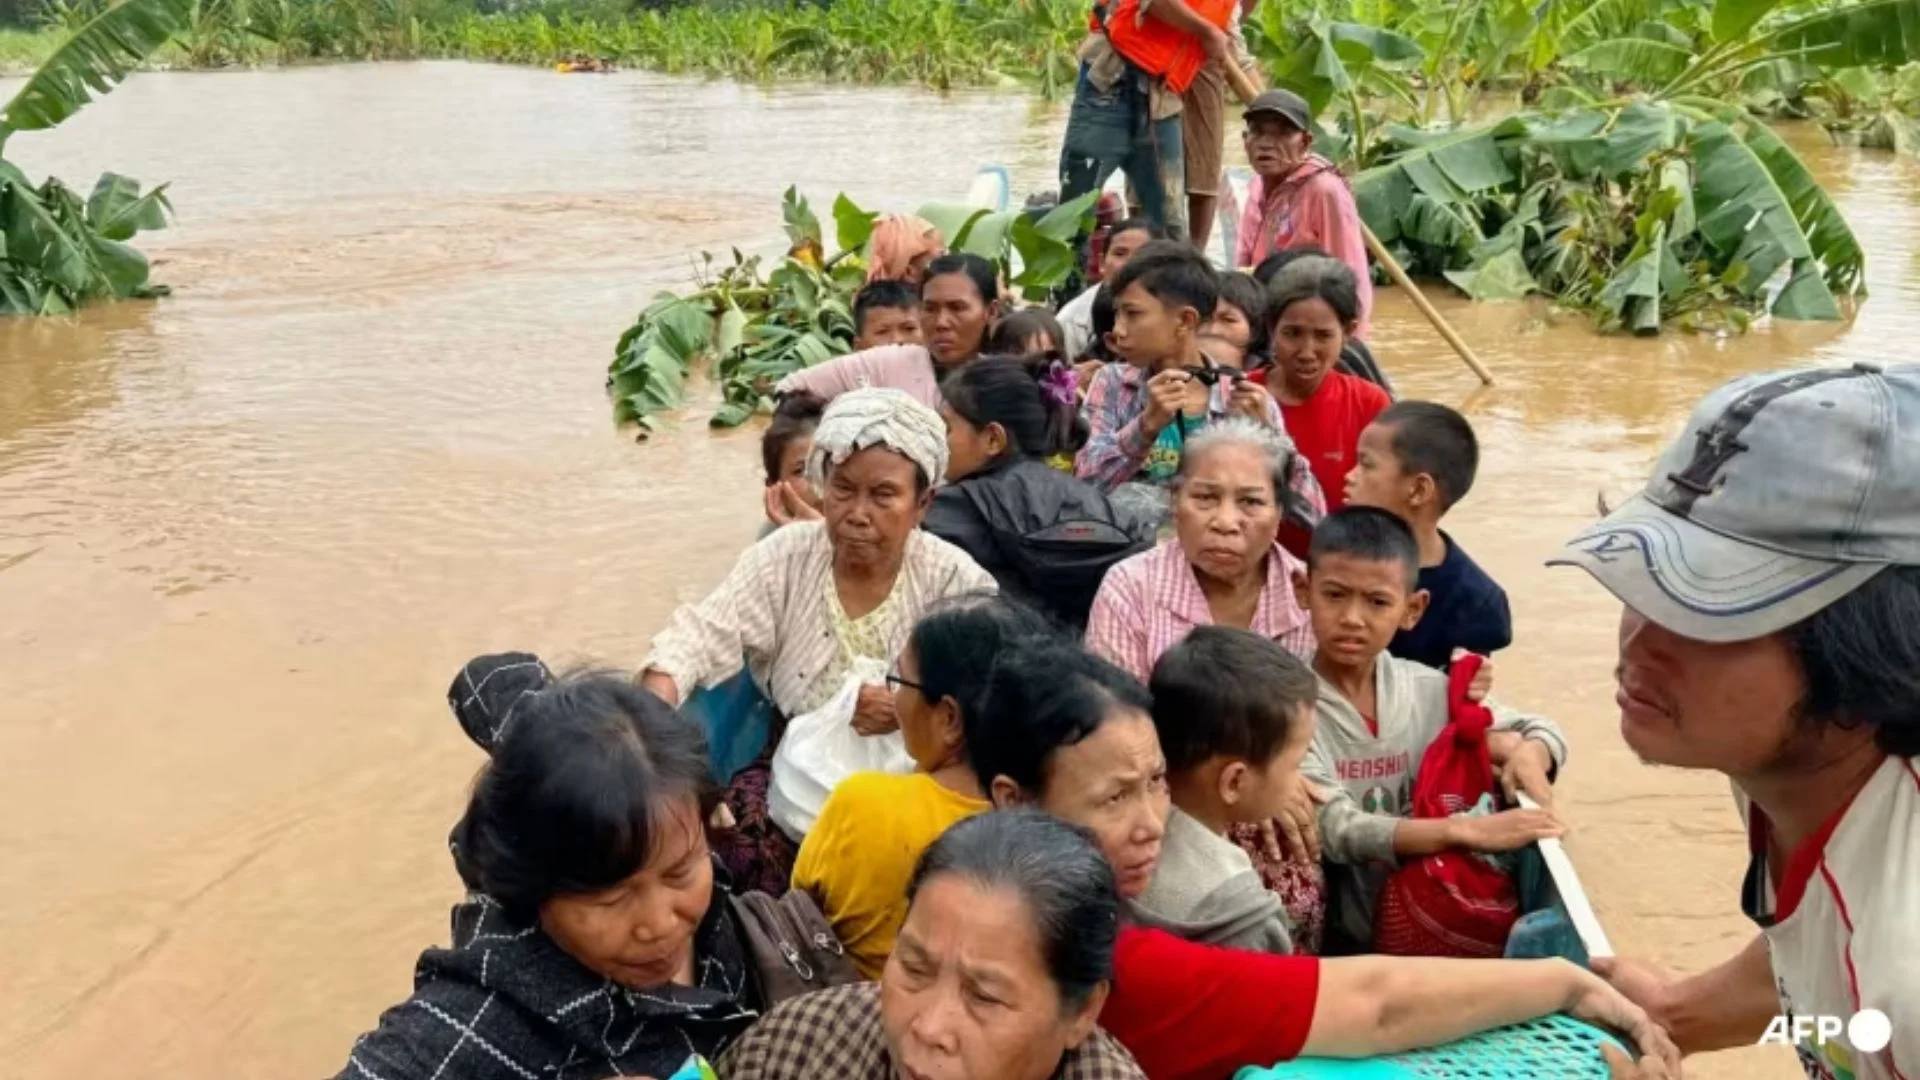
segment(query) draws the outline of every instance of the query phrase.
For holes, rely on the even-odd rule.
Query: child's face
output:
[[[1181,356],[1186,343],[1198,329],[1198,314],[1192,307],[1171,307],[1149,292],[1137,281],[1116,299],[1115,327],[1111,336],[1114,349],[1128,362],[1140,367],[1150,368]]]
[[[1231,805],[1232,820],[1237,824],[1265,822],[1280,815],[1303,782],[1301,768],[1313,741],[1317,722],[1317,707],[1311,700],[1299,705],[1290,721],[1287,738],[1264,765],[1246,762],[1246,771],[1240,783],[1238,796]]]
[[[883,308],[870,309],[865,313],[862,325],[854,343],[855,349],[866,349],[885,345],[908,344],[921,344],[922,338],[919,311],[912,308]]]
[[[803,488],[810,489],[805,483],[806,477],[806,463],[811,453],[814,441],[811,431],[788,440],[781,453],[779,479],[795,481]]]
[[[1343,480],[1348,504],[1373,507],[1389,511],[1407,520],[1413,519],[1416,508],[1419,475],[1409,475],[1403,468],[1393,446],[1396,428],[1375,421],[1364,428],[1358,440],[1356,463]]]
[[[1205,328],[1206,332],[1230,341],[1244,352],[1252,337],[1252,328],[1244,312],[1239,308],[1223,300],[1218,305],[1212,318]]]
[[[1140,247],[1150,241],[1151,237],[1143,230],[1134,229],[1112,234],[1109,238],[1101,263],[1101,280],[1109,280],[1123,269]]]
[[[1406,567],[1398,561],[1369,559],[1341,553],[1328,553],[1317,557],[1304,578],[1296,581],[1296,595],[1300,605],[1308,610],[1317,640],[1319,655],[1344,668],[1360,668],[1372,663],[1399,631],[1413,628],[1426,608],[1427,594],[1412,587]]]

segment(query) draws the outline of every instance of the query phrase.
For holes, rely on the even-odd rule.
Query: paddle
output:
[[[1495,379],[1472,350],[1428,299],[1424,293],[1362,220],[1360,226],[1366,246],[1373,256],[1386,270],[1390,278],[1405,291],[1422,314],[1485,385],[1491,385]],[[1237,96],[1245,103],[1251,103],[1259,92],[1243,69],[1233,62],[1225,62],[1220,65]]]

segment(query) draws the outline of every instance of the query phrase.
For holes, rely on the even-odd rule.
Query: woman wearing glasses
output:
[[[812,894],[860,972],[877,979],[887,960],[908,907],[908,884],[919,856],[952,824],[990,808],[973,770],[968,747],[997,659],[1020,648],[1022,642],[1050,637],[1052,632],[1042,615],[985,593],[951,599],[924,616],[915,626],[888,679],[899,727],[917,771],[905,776],[859,772],[837,785],[800,849],[791,884]]]

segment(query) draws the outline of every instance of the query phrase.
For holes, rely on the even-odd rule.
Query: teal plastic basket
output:
[[[1571,1018],[1554,1016],[1477,1035],[1441,1047],[1365,1060],[1301,1059],[1268,1068],[1242,1068],[1234,1080],[1607,1080],[1609,1072],[1599,1050],[1603,1043],[1623,1045],[1602,1030]]]

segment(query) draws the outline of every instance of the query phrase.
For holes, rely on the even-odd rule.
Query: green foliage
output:
[[[164,228],[170,208],[163,185],[144,192],[138,180],[112,173],[102,175],[85,201],[54,177],[37,186],[18,168],[0,155],[0,315],[61,315],[90,300],[164,296],[165,287],[150,285],[148,259],[126,243],[141,231]],[[53,51],[0,112],[0,152],[13,131],[50,129],[114,87],[184,26],[189,0],[126,0],[102,11],[66,9],[74,28],[70,36]]]
[[[877,215],[860,208],[844,194],[835,197],[833,214],[840,251],[828,260],[821,257],[822,224],[806,199],[790,188],[782,198],[782,220],[790,248],[769,271],[761,258],[733,250],[724,266],[703,251],[694,290],[684,295],[666,293],[656,298],[618,341],[607,381],[616,423],[635,423],[643,436],[651,430],[654,414],[678,407],[687,401],[686,381],[695,367],[708,360],[723,401],[710,422],[714,427],[732,427],[771,407],[772,387],[785,375],[850,352],[856,331],[851,310],[853,297],[866,278],[862,256]],[[1005,278],[1034,297],[1061,285],[1074,268],[1074,242],[1090,222],[1095,195],[1056,207],[1039,217],[933,203],[918,212],[941,229],[953,250],[971,251],[996,262]]]

